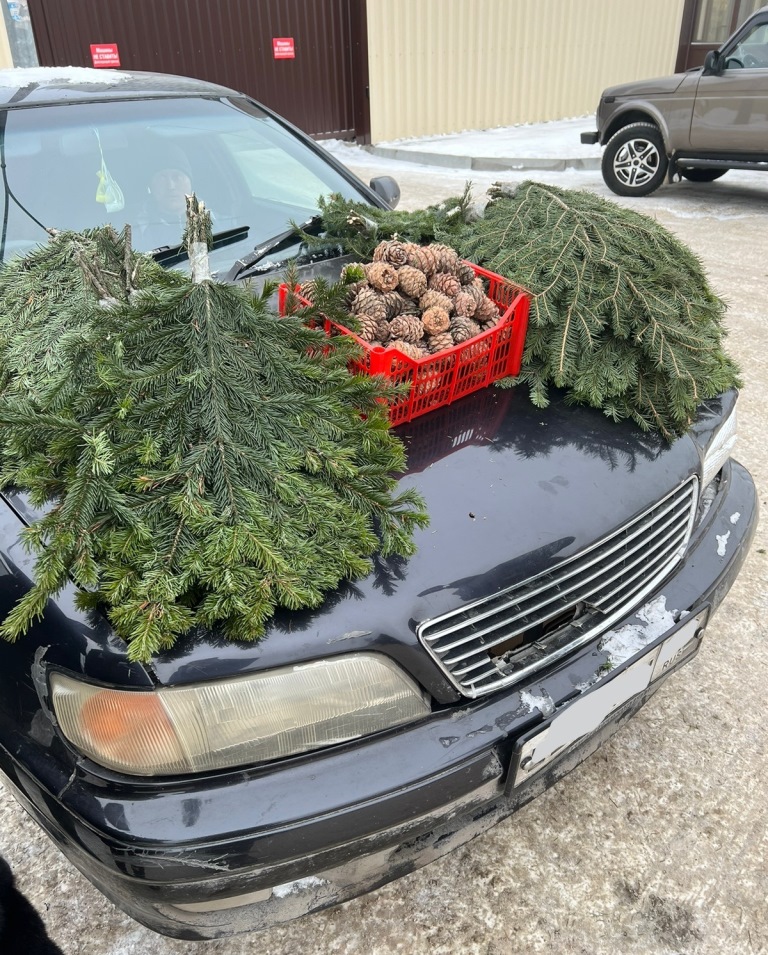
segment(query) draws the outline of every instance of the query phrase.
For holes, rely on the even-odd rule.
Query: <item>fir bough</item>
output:
[[[701,264],[692,251],[654,220],[589,193],[525,182],[510,195],[498,190],[480,220],[462,232],[461,254],[529,288],[533,297],[520,381],[528,385],[533,403],[546,406],[550,384],[567,389],[569,400],[599,408],[616,420],[629,418],[645,429],[657,430],[669,439],[687,430],[701,401],[739,384],[737,367],[723,350],[725,304],[711,291]]]
[[[0,271],[0,390],[12,389],[22,394],[36,393],[58,367],[59,356],[72,337],[81,334],[95,303],[100,301],[105,305],[127,301],[136,283],[141,284],[152,274],[157,274],[162,270],[150,257],[134,255],[130,245],[130,230],[122,237],[110,229],[77,233],[62,233],[22,258],[16,257],[5,263]]]
[[[462,227],[476,218],[471,193],[471,184],[467,183],[461,196],[452,197],[438,204],[410,212],[376,208],[363,203],[344,199],[338,193],[318,199],[324,229],[328,235],[321,239],[311,235],[302,235],[308,246],[327,242],[329,237],[340,242],[345,251],[361,259],[370,259],[374,249],[382,240],[397,237],[404,241],[426,244],[433,242],[451,243]]]
[[[51,505],[46,514],[24,531],[24,543],[37,555],[35,583],[6,618],[0,631],[9,640],[23,634],[70,578],[80,587],[80,605],[104,608],[117,632],[128,642],[131,659],[147,660],[193,626],[222,627],[233,640],[258,639],[275,609],[315,606],[342,580],[369,572],[372,554],[412,554],[414,528],[426,524],[422,501],[411,489],[397,493],[395,475],[406,467],[403,445],[389,430],[383,381],[349,374],[347,365],[357,347],[347,339],[328,339],[298,317],[278,318],[269,306],[270,286],[257,296],[245,288],[192,280],[132,254],[124,241],[108,228],[83,236],[65,233],[0,276],[0,300],[6,303],[0,334],[4,361],[14,346],[14,325],[37,354],[49,354],[45,373],[32,374],[32,387],[22,387],[19,374],[9,374],[0,393],[2,484],[26,488],[36,506]],[[83,272],[83,264],[96,261],[114,283],[106,297]],[[44,320],[46,311],[57,318],[60,338],[50,335]],[[20,317],[31,301],[37,303],[34,319]],[[90,245],[83,261],[75,253],[84,241]]]

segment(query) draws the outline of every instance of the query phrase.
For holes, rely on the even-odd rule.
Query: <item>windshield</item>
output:
[[[0,249],[4,258],[23,252],[46,240],[45,228],[78,230],[109,223],[118,228],[131,224],[134,247],[144,252],[179,245],[184,227],[185,194],[193,190],[212,212],[214,234],[226,233],[225,244],[210,253],[213,272],[226,273],[234,261],[289,227],[291,222],[303,223],[318,211],[318,197],[334,192],[358,201],[364,198],[352,184],[290,132],[249,102],[181,98],[177,99],[116,101],[92,104],[68,104],[7,110],[2,143],[6,174],[1,180],[3,219]],[[298,245],[278,253],[281,261],[298,251]]]

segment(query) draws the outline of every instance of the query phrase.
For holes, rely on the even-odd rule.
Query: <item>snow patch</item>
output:
[[[717,545],[717,554],[721,557],[725,556],[727,543],[730,536],[731,531],[729,531],[722,535],[716,535]]]
[[[741,515],[740,516],[740,512],[736,512],[730,516],[730,523],[735,525],[739,520]]]
[[[130,78],[129,74],[111,70],[69,66],[71,67],[49,67],[17,68],[5,70],[0,70],[0,87],[22,87],[54,81],[59,81],[76,84],[97,84],[110,85]]]
[[[272,891],[274,896],[278,898],[284,898],[291,894],[297,893],[306,889],[324,886],[329,884],[327,880],[312,876],[291,882],[282,884],[274,887]]]
[[[600,649],[608,653],[610,665],[615,668],[644,648],[655,639],[675,625],[675,613],[666,609],[666,597],[662,595],[640,608],[636,615],[641,624],[628,624],[608,634],[601,643]]]
[[[600,157],[603,148],[598,144],[581,144],[580,133],[595,126],[594,114],[585,116],[532,124],[522,124],[484,129],[469,129],[456,132],[413,138],[396,139],[376,144],[384,147],[453,155],[493,158],[517,157],[522,158],[554,157],[559,159],[565,156],[582,157]]]
[[[543,690],[540,694],[524,690],[520,694],[521,701],[527,708],[527,713],[535,708],[539,709],[543,716],[548,716],[555,711],[554,702],[548,694]]]

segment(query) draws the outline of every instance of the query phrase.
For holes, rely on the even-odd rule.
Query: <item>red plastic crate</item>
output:
[[[488,282],[487,294],[497,305],[501,318],[498,325],[461,344],[424,358],[414,359],[396,349],[370,345],[344,326],[325,319],[326,333],[351,335],[365,350],[362,359],[352,365],[355,371],[370,375],[379,374],[394,382],[411,384],[408,394],[390,406],[390,421],[393,426],[410,420],[452,402],[501,378],[519,374],[530,308],[530,297],[528,291],[498,275],[468,262],[476,275]],[[288,287],[282,284],[278,293],[278,305],[281,315],[286,313]],[[306,299],[296,294],[299,305],[310,305]]]

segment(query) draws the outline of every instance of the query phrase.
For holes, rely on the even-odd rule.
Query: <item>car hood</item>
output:
[[[676,74],[655,78],[640,80],[611,87],[604,90],[602,96],[603,101],[609,97],[620,98],[638,96],[651,96],[663,94],[671,94],[677,91],[687,74],[682,72]]]
[[[263,640],[255,644],[232,643],[206,632],[188,634],[172,651],[152,661],[155,677],[163,684],[178,684],[279,666],[357,650],[376,650],[391,655],[436,695],[444,698],[451,692],[418,644],[415,632],[419,623],[552,567],[605,536],[646,509],[696,471],[700,455],[691,437],[669,444],[630,425],[616,425],[595,409],[567,407],[559,395],[546,410],[535,409],[522,389],[504,390],[491,387],[398,428],[409,451],[408,470],[401,479],[402,485],[417,488],[425,497],[431,524],[417,533],[418,552],[409,559],[376,559],[369,577],[342,585],[317,610],[276,614]]]
[[[702,445],[722,417],[721,399],[715,401],[691,432],[670,445],[657,435],[642,433],[635,425],[614,423],[597,410],[566,405],[563,394],[555,393],[548,409],[536,409],[523,388],[506,390],[490,387],[397,428],[408,449],[408,469],[400,479],[401,486],[419,489],[426,501],[431,524],[416,533],[417,553],[409,559],[376,559],[367,578],[342,584],[317,610],[277,612],[260,642],[237,643],[214,631],[193,630],[144,668],[127,662],[125,648],[103,618],[75,610],[74,592],[64,591],[45,627],[46,660],[95,680],[111,683],[178,685],[199,682],[361,650],[383,652],[397,661],[437,698],[447,701],[456,695],[419,644],[415,630],[421,622],[498,591],[559,564],[642,513],[699,469]],[[39,515],[21,494],[7,495],[15,512],[27,523]],[[3,554],[19,566],[18,547],[6,539]]]

